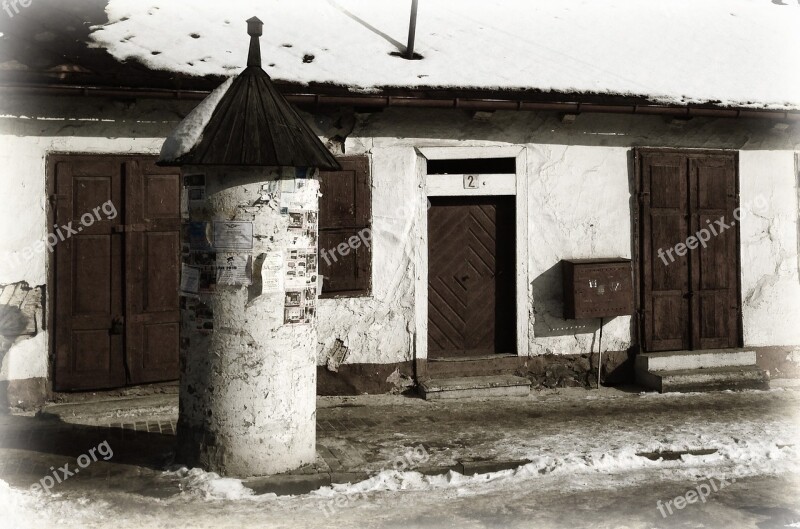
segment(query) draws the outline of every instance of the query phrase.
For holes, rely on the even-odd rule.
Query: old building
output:
[[[0,19],[2,234],[0,238],[0,380],[11,404],[29,404],[61,391],[115,388],[178,378],[181,195],[192,189],[176,170],[153,165],[169,132],[212,90],[244,67],[243,21],[255,13],[264,21],[263,67],[341,163],[341,172],[322,171],[317,266],[324,279],[318,307],[317,389],[320,394],[403,391],[419,384],[428,395],[465,390],[596,384],[598,363],[603,384],[638,382],[655,388],[756,387],[797,376],[800,360],[800,270],[798,212],[800,124],[797,59],[799,7],[768,2],[709,2],[700,10],[638,6],[619,0],[575,10],[560,2],[543,2],[531,9],[484,9],[472,2],[460,12],[450,12],[443,1],[421,5],[414,58],[405,58],[409,6],[308,0],[301,8],[265,3],[230,5],[221,16],[213,4],[111,2],[60,2],[41,0]],[[600,308],[574,319],[565,314],[565,261],[609,258],[630,287],[603,272],[575,280]],[[200,315],[197,330],[213,332],[214,320]],[[624,308],[602,307],[602,300],[622,296]],[[301,324],[304,315],[288,311]]]

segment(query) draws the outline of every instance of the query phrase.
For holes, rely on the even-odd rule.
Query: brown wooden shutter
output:
[[[365,156],[338,157],[342,171],[320,171],[321,192],[319,222],[319,269],[323,277],[322,298],[368,296],[371,291],[371,194],[369,168],[369,159]]]
[[[739,241],[734,213],[738,200],[737,170],[738,160],[736,153],[697,151],[665,151],[641,149],[636,152],[638,193],[640,202],[641,328],[644,349],[649,352],[688,349],[710,349],[736,347],[741,341],[739,301]],[[689,247],[689,237],[699,237],[702,230],[706,239],[701,245],[695,240]],[[682,257],[677,254],[677,244],[684,245]]]

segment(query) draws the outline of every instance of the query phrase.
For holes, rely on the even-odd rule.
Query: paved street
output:
[[[776,528],[800,526],[798,426],[799,391],[785,389],[762,392],[657,395],[611,389],[595,390],[570,389],[533,393],[527,398],[477,399],[431,402],[401,396],[327,397],[318,402],[318,461],[285,477],[239,481],[173,465],[171,458],[177,408],[174,395],[51,406],[37,417],[13,416],[1,418],[0,477],[9,487],[0,489],[0,497],[15,507],[12,527],[38,527],[57,521],[67,527],[637,527],[737,527]],[[28,488],[64,465],[71,474],[47,493]],[[114,455],[98,457],[83,469],[78,458],[105,443]]]

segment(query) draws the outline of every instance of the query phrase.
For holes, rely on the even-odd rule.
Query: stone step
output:
[[[746,366],[729,366],[698,369],[655,371],[645,372],[637,371],[637,384],[656,390],[662,393],[671,392],[698,392],[728,390],[759,389],[769,389],[769,378],[765,371],[754,365]]]
[[[756,364],[756,354],[755,350],[739,349],[720,349],[716,350],[684,351],[676,351],[639,354],[636,358],[636,371],[676,371],[683,370],[741,366],[751,366]]]
[[[509,375],[495,375],[493,376],[483,376],[448,378],[435,378],[424,380],[420,384],[423,397],[427,400],[448,399],[470,397],[494,397],[527,396],[530,391],[530,379]]]

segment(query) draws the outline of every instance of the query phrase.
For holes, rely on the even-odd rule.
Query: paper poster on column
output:
[[[216,283],[222,285],[240,285],[249,286],[251,283],[251,274],[252,264],[249,254],[221,253],[217,253],[216,260]]]
[[[200,274],[200,270],[182,263],[181,268],[181,274],[180,291],[181,295],[195,295],[199,292]]]
[[[213,221],[213,244],[216,249],[249,250],[253,248],[253,223],[246,221]]]
[[[266,253],[261,269],[262,289],[262,293],[275,293],[284,291],[284,273],[283,268],[284,266],[283,251],[272,251]]]

